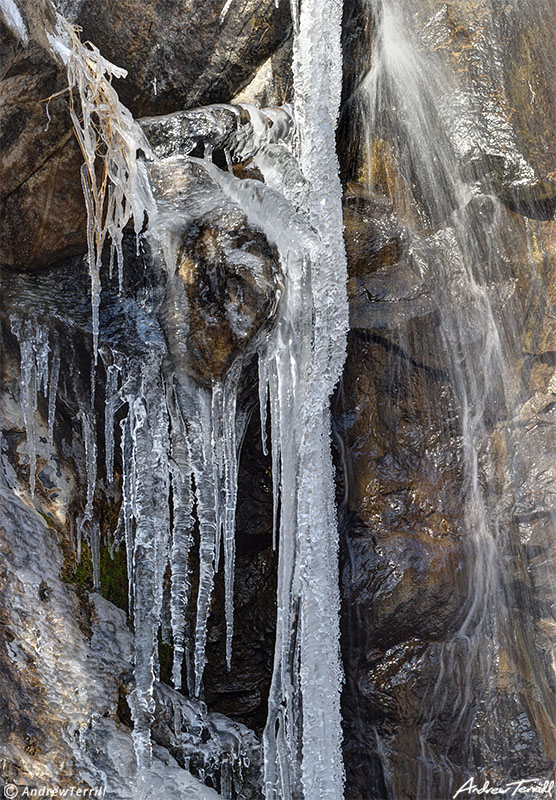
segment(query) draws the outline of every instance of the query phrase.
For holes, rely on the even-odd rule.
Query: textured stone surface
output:
[[[130,730],[119,716],[119,691],[129,682],[132,638],[123,612],[101,598],[67,585],[60,580],[62,558],[55,529],[49,528],[34,510],[27,507],[3,484],[0,488],[3,512],[0,527],[0,544],[3,555],[1,601],[2,645],[0,649],[0,682],[2,689],[2,781],[38,791],[52,788],[83,790],[106,786],[107,796],[123,800],[137,796],[133,764],[134,760]],[[152,797],[177,798],[184,795],[201,800],[219,796],[204,787],[170,757],[168,751],[161,748],[155,754],[152,775],[145,777]]]
[[[109,60],[128,70],[128,78],[115,84],[122,100],[136,116],[167,113],[180,109],[217,102],[229,102],[253,77],[258,67],[272,55],[289,35],[291,26],[288,5],[281,3],[277,9],[274,0],[254,0],[241,4],[232,4],[225,16],[221,16],[226,0],[200,2],[169,0],[153,0],[147,3],[137,0],[111,1],[86,0],[72,5],[67,17],[83,27],[82,38],[94,42]]]
[[[225,2],[179,3],[173,0],[110,2],[62,2],[61,10],[82,29],[81,40],[93,42],[110,61],[128,70],[128,78],[114,82],[121,99],[136,116],[171,113],[180,109],[217,102],[228,102],[252,79],[259,67],[276,52],[291,33],[288,4],[282,3],[277,9],[273,0],[254,1],[219,18]],[[0,145],[2,152],[0,171],[0,265],[17,269],[34,269],[49,265],[66,256],[86,250],[85,214],[79,174],[82,158],[73,137],[66,94],[53,98],[49,105],[50,125],[46,113],[46,99],[64,88],[64,76],[52,61],[44,33],[52,25],[53,14],[48,4],[21,0],[19,4],[32,40],[23,50],[4,26],[0,27],[2,66],[0,89]],[[287,87],[275,94],[287,94]]]
[[[344,216],[350,273],[351,325],[346,368],[334,411],[338,450],[340,516],[342,536],[343,648],[347,677],[344,700],[347,797],[414,800],[447,798],[474,771],[502,785],[507,775],[550,775],[556,756],[554,689],[556,678],[549,640],[554,630],[554,391],[554,277],[556,265],[553,237],[554,145],[553,57],[547,41],[554,11],[543,2],[517,7],[480,2],[444,3],[424,0],[414,18],[417,41],[458,72],[464,97],[448,91],[441,103],[453,133],[470,98],[477,115],[475,129],[468,122],[460,142],[453,136],[464,178],[485,194],[471,199],[470,218],[483,237],[477,241],[476,280],[486,293],[503,335],[514,337],[507,413],[495,386],[486,401],[484,436],[479,463],[482,485],[489,487],[489,508],[496,530],[505,579],[501,604],[505,609],[498,656],[481,706],[481,687],[490,668],[481,658],[488,644],[471,651],[463,639],[454,638],[472,579],[465,521],[462,442],[439,320],[468,305],[454,269],[445,292],[434,262],[439,229],[450,227],[452,217],[440,218],[432,212],[415,175],[402,176],[396,129],[363,155],[364,133],[357,99],[346,89],[339,145],[347,188]],[[350,2],[345,25],[346,46],[362,56],[369,34],[364,15]],[[503,231],[503,252],[492,256],[497,226]],[[455,724],[462,686],[468,689],[465,711]],[[473,322],[470,316],[468,357],[473,359]],[[347,66],[346,87],[355,86]],[[371,165],[375,183],[366,188]],[[442,249],[445,269],[451,252]]]

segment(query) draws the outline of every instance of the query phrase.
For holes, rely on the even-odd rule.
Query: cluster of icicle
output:
[[[263,438],[270,408],[276,538],[279,551],[278,608],[275,660],[264,741],[265,753],[264,792],[267,800],[339,800],[343,795],[343,767],[341,758],[338,547],[330,437],[329,399],[343,367],[347,327],[346,266],[341,227],[341,196],[334,137],[341,89],[341,0],[304,0],[295,10],[295,115],[298,131],[289,143],[261,139],[254,163],[266,181],[241,180],[205,161],[208,174],[278,249],[286,281],[274,329],[258,346]],[[188,671],[188,689],[198,697],[202,689],[208,619],[215,575],[224,553],[227,662],[232,658],[236,502],[239,440],[236,401],[242,363],[236,363],[223,383],[206,390],[169,373],[162,354],[154,350],[139,363],[111,353],[106,357],[105,442],[107,481],[113,480],[115,415],[127,413],[120,424],[123,494],[120,529],[127,549],[130,611],[135,627],[135,688],[130,698],[138,766],[147,770],[151,759],[150,729],[154,710],[153,687],[158,674],[158,636],[164,612],[165,575],[169,572],[174,685],[181,688],[184,652],[188,652],[185,613],[191,595],[190,565],[195,515],[199,526],[199,573],[192,669]],[[109,78],[126,74],[102,58],[95,46],[82,44],[73,28],[59,15],[57,30],[49,37],[54,54],[67,68],[70,90],[75,89],[81,107],[70,110],[84,158],[82,177],[89,222],[89,265],[92,285],[93,343],[96,363],[99,333],[100,266],[103,247],[109,235],[122,272],[122,230],[132,215],[138,236],[148,216],[148,236],[163,246],[164,231],[157,231],[156,212],[144,164],[136,157],[139,149],[153,157],[131,114],[120,104]],[[14,323],[21,347],[23,403],[31,458],[31,484],[34,480],[32,419],[37,386],[46,387],[47,377],[39,335],[28,336]],[[87,466],[86,517],[98,585],[98,527],[94,527],[93,510],[97,464],[94,402],[80,413]],[[268,130],[261,122],[256,109],[249,107],[254,130]]]

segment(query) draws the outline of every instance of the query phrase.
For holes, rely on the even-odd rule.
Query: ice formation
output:
[[[339,623],[339,599],[337,571],[338,545],[330,439],[329,399],[342,370],[349,317],[345,289],[347,269],[342,236],[341,193],[335,147],[335,132],[341,85],[341,2],[305,2],[301,4],[294,44],[294,84],[299,168],[306,182],[294,181],[293,199],[306,214],[308,226],[318,234],[304,252],[288,255],[288,282],[274,341],[267,343],[263,358],[269,382],[273,452],[280,453],[280,492],[279,597],[275,665],[265,737],[265,791],[268,798],[290,798],[301,790],[303,798],[343,798],[343,768],[341,750]]]
[[[56,13],[56,30],[47,34],[53,56],[66,67],[70,102],[70,113],[75,133],[84,158],[81,174],[81,179],[87,214],[88,263],[91,282],[93,344],[95,364],[97,359],[99,330],[100,272],[103,248],[108,236],[111,241],[111,264],[116,256],[121,286],[123,265],[122,239],[125,226],[132,218],[138,236],[143,227],[146,215],[152,221],[155,209],[144,163],[136,157],[140,149],[148,156],[150,149],[141,129],[129,111],[120,101],[111,83],[112,77],[124,78],[128,73],[105,59],[94,45],[80,42],[77,29],[69,24],[61,14]],[[100,160],[101,170],[97,169]]]
[[[295,108],[261,110],[244,105],[251,122],[226,151],[227,172],[212,164],[210,144],[203,160],[187,159],[205,171],[232,209],[240,209],[278,250],[285,281],[273,330],[257,337],[249,355],[258,354],[262,431],[266,435],[267,404],[270,410],[271,447],[273,468],[275,535],[279,556],[277,637],[268,719],[265,734],[264,792],[268,800],[337,800],[343,796],[343,769],[341,760],[338,547],[328,401],[342,370],[347,329],[346,264],[342,235],[341,193],[334,142],[341,87],[341,0],[304,0],[295,19]],[[122,498],[121,523],[126,548],[129,585],[129,609],[135,629],[135,687],[129,699],[134,724],[133,737],[139,768],[148,770],[152,761],[151,729],[158,664],[158,637],[162,619],[165,574],[170,580],[170,625],[174,649],[173,682],[181,688],[184,652],[193,650],[192,668],[187,670],[187,686],[196,697],[201,696],[209,614],[215,576],[222,556],[225,588],[226,658],[229,669],[232,660],[236,495],[242,422],[236,408],[243,361],[239,356],[224,379],[208,388],[196,385],[179,366],[169,366],[164,350],[148,341],[140,359],[123,356],[103,343],[99,322],[101,257],[109,237],[123,286],[123,229],[132,216],[138,238],[144,236],[165,264],[170,292],[175,274],[175,235],[166,205],[157,209],[145,162],[137,157],[138,151],[155,158],[140,128],[119,101],[109,79],[126,73],[105,60],[93,45],[82,45],[74,29],[58,14],[56,31],[48,36],[54,56],[67,67],[72,120],[84,159],[81,175],[88,216],[88,254],[91,282],[94,371],[99,351],[106,371],[104,425],[106,481],[113,480],[116,423],[121,427]],[[21,384],[33,490],[35,465],[33,409],[38,388],[49,391],[49,430],[52,437],[60,362],[59,349],[51,353],[49,381],[48,339],[40,341],[40,328],[30,334],[14,323],[23,359]],[[94,391],[91,398],[77,393],[86,467],[86,497],[79,532],[87,535],[93,558],[95,587],[99,585],[100,531],[93,513],[98,473]],[[199,574],[193,642],[188,644],[185,615],[191,592],[191,558],[195,514],[199,531]],[[234,157],[251,155],[265,182],[236,178],[231,170]],[[231,778],[223,777],[223,790],[231,792]],[[103,169],[100,178],[96,162],[101,156]],[[141,234],[147,216],[149,230]],[[181,156],[172,162],[178,170]]]
[[[25,23],[17,6],[13,0],[0,0],[0,12],[5,22],[19,40],[25,45],[28,43],[29,35]]]

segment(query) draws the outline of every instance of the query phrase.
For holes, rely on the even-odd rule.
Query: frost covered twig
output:
[[[66,67],[69,91],[70,113],[74,129],[84,160],[81,170],[81,178],[87,214],[87,237],[89,270],[91,278],[93,343],[95,364],[98,352],[100,289],[100,270],[103,248],[109,235],[111,242],[110,267],[116,255],[121,288],[123,273],[123,259],[122,244],[124,229],[133,217],[135,230],[138,235],[144,224],[146,214],[152,219],[155,207],[145,167],[137,158],[137,150],[142,150],[147,156],[151,156],[150,148],[139,125],[135,121],[131,113],[120,101],[111,81],[113,77],[124,78],[127,72],[108,61],[92,43],[81,41],[78,27],[71,25],[62,15],[57,14],[55,32],[47,36],[54,57]]]

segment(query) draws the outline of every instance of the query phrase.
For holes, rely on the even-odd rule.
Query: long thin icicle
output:
[[[155,675],[158,671],[157,639],[161,616],[163,592],[163,578],[167,563],[170,532],[170,516],[169,511],[170,491],[168,454],[170,448],[168,436],[169,421],[159,365],[153,358],[140,366],[140,384],[128,390],[129,422],[124,440],[126,469],[130,469],[126,489],[126,501],[130,500],[135,532],[128,531],[132,544],[133,554],[130,577],[134,587],[135,667],[135,688],[129,698],[134,725],[133,734],[138,767],[144,771],[150,767],[152,751],[150,733],[154,709],[153,690]]]
[[[171,591],[170,606],[173,647],[173,658],[172,679],[176,690],[182,687],[182,669],[185,647],[185,616],[191,589],[189,560],[193,541],[193,493],[191,483],[191,468],[188,442],[185,427],[179,408],[172,410],[171,453],[172,513],[172,539],[170,555],[171,575]]]
[[[54,428],[57,394],[61,362],[59,343],[55,337],[52,353],[50,367],[48,391],[48,433],[50,446],[53,447]]]
[[[21,360],[20,364],[21,374],[20,378],[21,396],[21,403],[26,434],[29,463],[29,487],[31,496],[34,495],[36,480],[36,441],[35,418],[37,384],[36,363],[34,345],[34,335],[30,328],[30,324],[26,324],[16,317],[10,319],[12,331],[18,340],[20,349]]]
[[[111,483],[113,478],[114,462],[114,418],[119,399],[117,387],[118,387],[119,368],[117,364],[110,364],[106,370],[105,403],[105,456],[106,478],[107,482]]]
[[[190,416],[191,440],[191,453],[192,465],[195,481],[200,543],[199,550],[199,580],[195,634],[194,680],[195,694],[199,696],[206,659],[207,622],[214,583],[216,553],[217,519],[216,511],[218,504],[212,433],[211,399],[203,388],[196,391],[197,413]]]
[[[228,670],[231,670],[232,649],[234,622],[234,586],[235,564],[235,520],[237,497],[238,468],[236,434],[236,404],[239,378],[241,371],[241,363],[237,362],[228,375],[224,386],[222,415],[221,419],[223,451],[223,463],[220,467],[220,479],[223,502],[222,515],[222,534],[224,550],[225,617],[226,621],[226,659]]]

